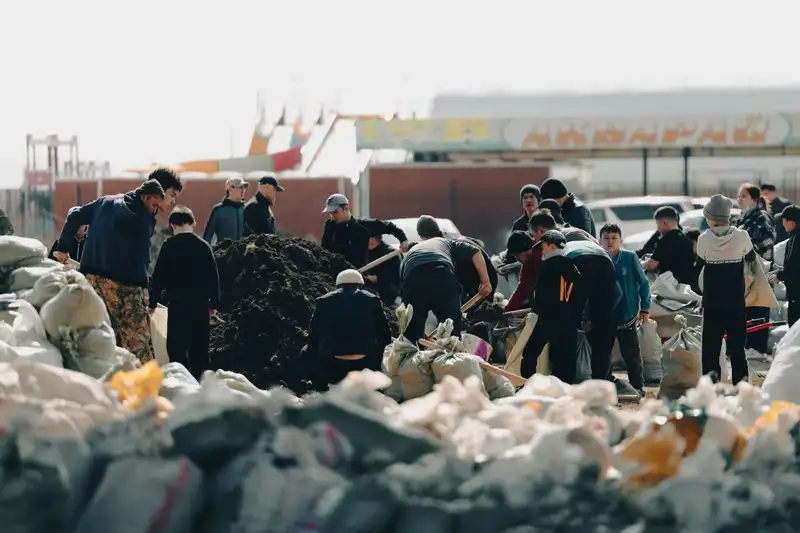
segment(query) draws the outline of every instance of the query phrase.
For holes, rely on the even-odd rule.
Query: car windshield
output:
[[[656,210],[663,206],[659,204],[635,204],[633,205],[623,205],[611,207],[611,210],[620,221],[653,220]],[[662,204],[675,208],[680,213],[684,211],[683,206],[678,203]]]

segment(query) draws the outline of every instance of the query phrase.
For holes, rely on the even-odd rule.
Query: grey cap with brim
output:
[[[349,205],[349,200],[345,195],[341,194],[333,194],[327,198],[325,207],[321,213],[330,213],[334,212],[338,209],[345,205]]]

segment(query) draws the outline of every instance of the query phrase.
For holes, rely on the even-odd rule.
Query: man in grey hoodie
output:
[[[721,374],[720,355],[723,338],[727,334],[727,354],[731,357],[732,381],[734,385],[749,375],[745,354],[746,326],[747,315],[746,311],[744,262],[757,260],[748,232],[730,225],[730,201],[722,195],[716,194],[710,198],[702,212],[710,227],[698,237],[697,247],[698,267],[702,268],[698,283],[703,295],[702,369],[705,375],[713,371],[712,378],[716,380]]]

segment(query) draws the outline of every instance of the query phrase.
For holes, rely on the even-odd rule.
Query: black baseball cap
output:
[[[541,248],[543,242],[544,243],[553,244],[561,248],[565,246],[567,242],[564,234],[557,230],[549,230],[542,235],[533,248]]]
[[[272,185],[278,192],[282,192],[285,190],[278,182],[276,178],[273,174],[267,174],[259,179],[259,185]]]
[[[781,219],[791,221],[796,223],[800,222],[800,208],[796,205],[789,205],[780,213]]]
[[[509,254],[516,255],[531,250],[533,247],[533,238],[528,232],[522,231],[513,231],[507,241],[507,251]]]

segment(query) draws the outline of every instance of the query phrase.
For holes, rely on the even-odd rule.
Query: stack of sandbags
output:
[[[38,240],[14,236],[0,236],[0,288],[4,293],[13,292],[19,297],[27,297],[37,280],[51,270],[64,270],[63,265],[47,258],[47,247]]]
[[[690,327],[700,324],[700,317],[699,306],[703,298],[693,291],[689,285],[679,283],[670,272],[664,272],[651,282],[651,299],[650,318],[656,322],[659,338],[670,338],[679,332],[683,326],[675,320],[678,313],[682,314]]]
[[[97,378],[104,376],[116,365],[122,363],[121,357],[129,358],[126,351],[117,348],[115,334],[110,325],[110,320],[105,304],[85,278],[79,272],[71,271],[62,275],[54,273],[50,276],[41,278],[34,287],[34,294],[38,296],[52,293],[58,288],[57,293],[43,304],[40,312],[48,337],[61,350],[67,368],[83,372]]]
[[[0,361],[13,362],[19,359],[37,362],[57,367],[63,367],[62,355],[58,348],[48,341],[46,332],[42,321],[39,315],[32,305],[23,300],[17,300],[9,303],[9,316],[11,324],[5,321],[0,322]]]
[[[400,335],[385,349],[382,361],[382,370],[392,381],[391,386],[384,391],[385,394],[399,402],[422,396],[429,393],[433,388],[434,382],[431,364],[437,353],[435,350],[419,351],[416,346],[407,339],[403,335],[413,315],[413,306],[400,305],[396,310]]]

